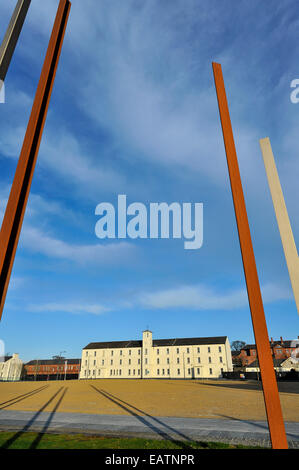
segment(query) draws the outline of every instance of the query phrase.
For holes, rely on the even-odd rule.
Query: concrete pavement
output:
[[[209,440],[248,445],[270,446],[270,441],[267,423],[263,421],[247,421],[227,419],[210,419],[144,416],[134,415],[108,415],[52,412],[35,412],[0,410],[0,431],[30,431],[60,433],[85,433],[99,435],[126,437],[140,437],[186,441],[190,440],[205,441]],[[299,448],[299,423],[289,422],[286,425],[287,436],[290,448]]]

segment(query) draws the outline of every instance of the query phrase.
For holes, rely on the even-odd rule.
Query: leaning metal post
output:
[[[0,91],[3,84],[5,80],[8,69],[16,47],[18,40],[20,34],[31,2],[31,0],[18,0],[3,40],[0,46]]]
[[[223,135],[235,212],[238,230],[241,251],[253,326],[261,375],[264,398],[272,447],[274,449],[284,449],[288,448],[287,440],[272,357],[259,282],[252,243],[245,202],[231,123],[221,65],[213,62],[213,70]]]
[[[48,108],[62,46],[71,4],[69,0],[60,0],[51,36],[42,70],[26,132],[10,194],[2,224],[0,235],[0,320],[1,318],[14,260],[22,225],[40,144]]]

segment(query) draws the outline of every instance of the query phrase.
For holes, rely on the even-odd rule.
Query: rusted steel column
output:
[[[46,117],[52,90],[63,41],[71,4],[68,0],[60,0],[55,21],[37,89],[30,117],[11,190],[2,225],[0,235],[0,319],[1,319],[13,264],[29,194],[39,148]]]
[[[14,11],[5,35],[0,47],[0,88],[1,86],[1,82],[4,82],[15,48],[17,44],[18,40],[20,34],[31,2],[31,0],[18,0],[17,4]]]
[[[262,384],[265,404],[270,435],[273,449],[284,449],[288,448],[284,424],[278,390],[270,347],[263,305],[251,237],[243,191],[235,146],[225,89],[221,65],[213,62],[213,70],[221,122],[230,180],[239,237],[241,251],[253,326],[261,375]]]

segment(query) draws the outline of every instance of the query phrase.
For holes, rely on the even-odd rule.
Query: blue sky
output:
[[[23,360],[50,357],[64,350],[67,357],[80,357],[82,347],[92,341],[139,339],[144,328],[150,328],[155,338],[227,335],[230,340],[254,341],[212,72],[212,60],[222,65],[265,310],[269,336],[295,339],[299,334],[299,322],[259,146],[259,138],[270,137],[296,241],[299,243],[298,188],[298,136],[299,106],[290,102],[291,80],[299,78],[298,47],[299,6],[297,1],[219,1],[173,0],[169,1],[73,0],[65,39],[5,306],[0,328],[0,337],[5,343],[7,352],[18,352]],[[33,0],[6,79],[6,103],[0,105],[0,214],[2,218],[27,125],[58,2]],[[204,244],[199,250],[184,250],[183,240],[99,240],[95,235],[95,208],[101,201],[116,204],[118,194],[126,194],[129,202],[202,202],[204,206]],[[13,0],[0,4],[0,35],[2,40],[15,4]]]

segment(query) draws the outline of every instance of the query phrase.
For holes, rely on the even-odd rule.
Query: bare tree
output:
[[[245,342],[238,340],[231,342],[231,349],[234,351],[240,351],[246,344]]]

